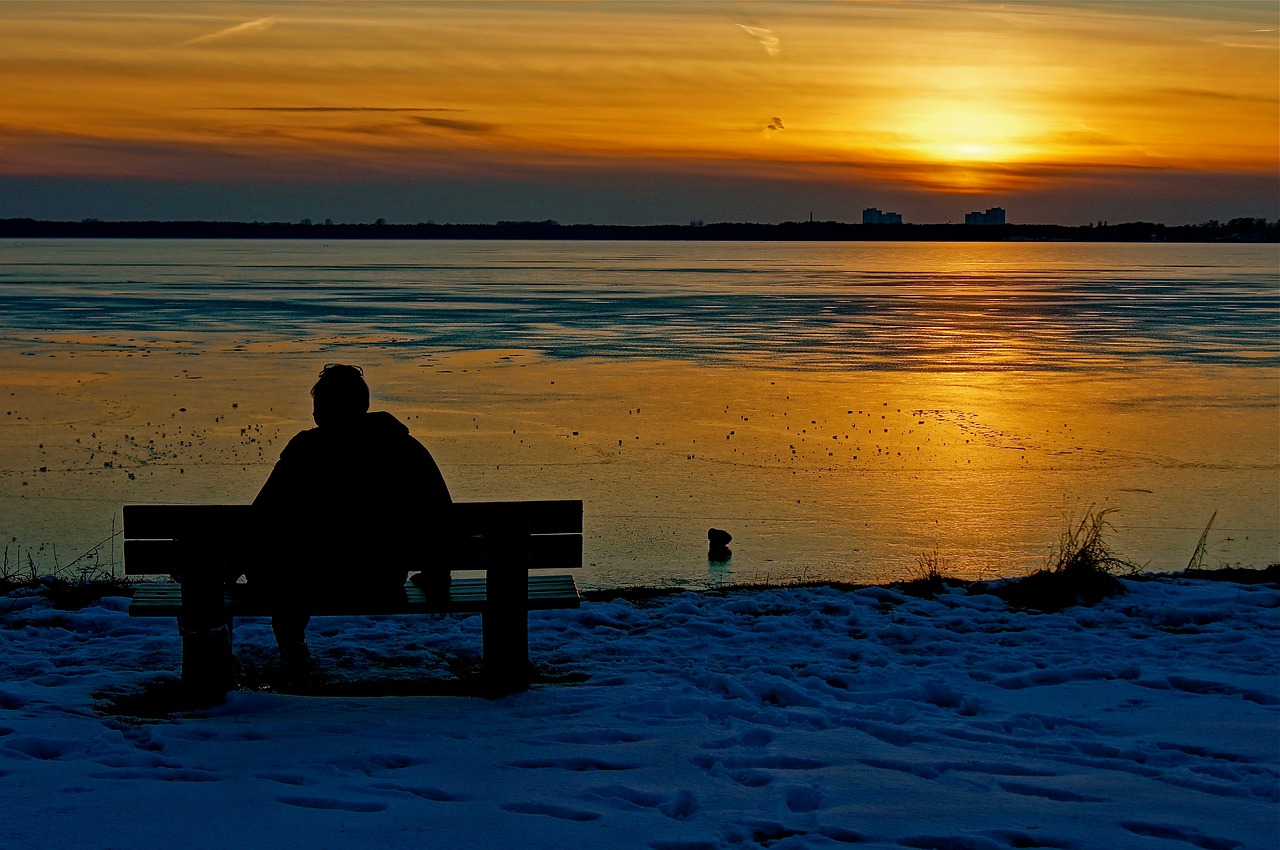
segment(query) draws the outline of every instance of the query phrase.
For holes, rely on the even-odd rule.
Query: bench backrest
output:
[[[457,502],[452,505],[449,517],[436,538],[422,541],[424,550],[447,556],[447,567],[457,570],[523,570],[574,569],[582,566],[583,502],[579,500],[497,502]],[[253,513],[250,505],[197,505],[128,505],[124,506],[125,568],[126,575],[158,575],[235,565],[248,542]]]

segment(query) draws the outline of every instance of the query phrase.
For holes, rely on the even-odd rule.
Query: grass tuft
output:
[[[916,567],[912,572],[911,578],[905,581],[895,583],[894,587],[907,595],[924,599],[933,599],[938,595],[946,592],[950,584],[958,583],[958,580],[949,566],[945,564],[935,546],[934,551],[921,553],[918,557]]]
[[[1115,509],[1096,510],[1091,506],[1078,521],[1068,521],[1067,528],[1061,533],[1055,552],[1051,555],[1048,566],[1049,571],[1057,573],[1079,573],[1132,574],[1141,570],[1141,566],[1120,556],[1113,551],[1105,538],[1105,534],[1115,530],[1108,517]]]
[[[1224,566],[1216,568],[1190,568],[1180,573],[1174,573],[1173,576],[1208,581],[1224,581],[1248,585],[1259,585],[1266,584],[1280,587],[1280,563],[1273,563],[1264,568],[1258,568],[1235,566]]]
[[[1108,519],[1113,509],[1097,510],[1090,506],[1079,520],[1069,519],[1045,568],[1023,578],[1012,580],[991,590],[1012,606],[1050,613],[1077,605],[1094,605],[1106,598],[1124,593],[1125,587],[1116,577],[1117,573],[1132,575],[1142,568],[1114,552],[1105,536],[1114,529]]]
[[[1202,570],[1204,559],[1207,549],[1207,542],[1209,533],[1216,518],[1216,509],[1211,516],[1199,540],[1191,558],[1188,563],[1187,571],[1193,571]]]
[[[57,610],[78,610],[105,596],[132,596],[133,584],[126,579],[115,576],[113,570],[99,564],[95,558],[82,557],[51,572],[41,573],[31,555],[27,552],[25,562],[18,553],[11,557],[7,546],[0,561],[0,596],[35,593],[45,597]]]

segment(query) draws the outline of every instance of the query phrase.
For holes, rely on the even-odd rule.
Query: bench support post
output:
[[[502,538],[490,553],[487,574],[487,604],[482,616],[484,673],[490,688],[499,693],[511,693],[528,689],[529,683],[528,656],[528,573],[526,567],[528,543],[528,535],[510,535]]]
[[[234,662],[230,629],[224,608],[222,579],[216,569],[199,568],[182,575],[182,619],[180,628],[182,639],[182,684],[191,696],[215,702],[221,701],[227,692],[235,688]]]

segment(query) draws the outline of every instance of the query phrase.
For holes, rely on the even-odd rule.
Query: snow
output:
[[[149,718],[121,713],[121,697],[167,680],[179,667],[180,645],[173,620],[128,618],[125,599],[109,597],[79,611],[58,611],[37,595],[2,600],[0,715],[0,846],[7,848],[562,848],[566,846],[679,850],[746,847],[1069,848],[1266,848],[1280,846],[1280,589],[1165,577],[1154,581],[1125,580],[1128,594],[1053,615],[1012,611],[995,596],[954,589],[934,600],[913,599],[892,589],[791,588],[678,594],[647,601],[588,601],[578,610],[531,614],[531,656],[543,666],[542,684],[504,699],[438,695],[376,696],[364,692],[415,677],[441,692],[474,662],[481,642],[479,617],[315,619],[309,633],[317,664],[315,694],[243,689],[216,708]],[[275,654],[266,620],[244,620],[236,626],[237,654],[246,673],[270,678]]]

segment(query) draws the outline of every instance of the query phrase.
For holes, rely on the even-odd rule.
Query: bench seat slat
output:
[[[576,591],[576,583],[571,575],[530,575],[529,580],[529,594],[557,594],[567,591]],[[140,583],[135,586],[135,599],[158,600],[179,599],[181,595],[181,585],[177,583]],[[479,595],[482,599],[487,593],[487,581],[483,578],[459,578],[451,580],[450,594],[454,599]],[[428,594],[409,581],[405,586],[406,598],[418,602],[424,602]],[[237,585],[231,592],[237,596],[244,594],[245,585]]]
[[[364,600],[335,600],[331,603],[322,603],[308,607],[313,616],[336,616],[470,612],[483,612],[488,604],[486,579],[482,578],[465,578],[452,581],[447,598],[442,594],[427,594],[412,584],[406,584],[404,601],[376,605]],[[527,606],[529,610],[554,610],[580,607],[580,597],[573,577],[569,575],[530,576]],[[130,616],[174,617],[181,614],[181,586],[176,584],[138,584],[129,608]],[[270,610],[261,600],[249,598],[244,584],[227,589],[223,603],[230,607],[232,616],[269,616]]]
[[[452,554],[440,567],[461,570],[477,569],[550,570],[576,569],[582,565],[583,543],[581,534],[565,533],[561,534],[539,534],[528,537],[526,557],[492,556],[486,549],[486,542],[480,537],[465,538],[457,543]],[[184,566],[190,566],[190,550],[179,540],[151,539],[128,539],[124,541],[125,575],[166,575],[181,572]]]

